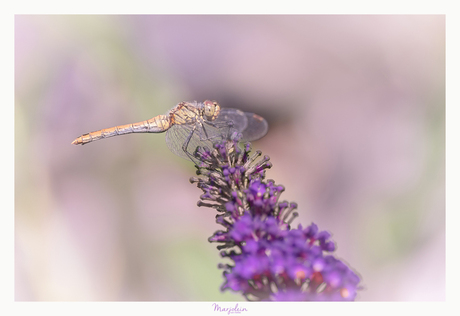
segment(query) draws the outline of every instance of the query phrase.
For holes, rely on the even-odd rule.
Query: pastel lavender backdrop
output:
[[[338,246],[337,255],[360,273],[365,287],[357,300],[412,301],[445,299],[445,16],[92,16],[15,16],[15,246],[16,300],[65,301],[93,300],[206,301],[243,300],[240,296],[217,290],[223,280],[217,266],[220,261],[215,245],[206,240],[218,228],[211,210],[195,206],[201,191],[187,181],[195,172],[191,164],[168,151],[162,134],[140,134],[117,137],[80,147],[69,144],[83,133],[117,125],[141,121],[166,112],[179,101],[215,99],[225,106],[259,113],[270,122],[269,135],[252,145],[270,156],[274,166],[266,175],[287,188],[282,198],[298,202],[300,217],[295,223],[317,223],[320,229],[330,230]]]

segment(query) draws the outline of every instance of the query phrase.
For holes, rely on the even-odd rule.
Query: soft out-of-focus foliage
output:
[[[197,191],[187,180],[194,174],[193,165],[169,152],[160,133],[121,136],[79,147],[70,144],[75,137],[90,131],[151,118],[163,113],[180,101],[214,99],[227,106],[258,113],[267,119],[271,127],[266,137],[252,145],[270,156],[274,166],[268,175],[288,188],[283,198],[299,203],[299,222],[313,222],[335,233],[332,238],[338,243],[337,256],[348,259],[360,273],[365,290],[359,292],[357,300],[444,300],[445,279],[445,164],[444,116],[445,112],[445,21],[443,16],[15,16],[15,264],[17,300],[208,300],[241,300],[239,296],[218,291],[222,280],[215,247],[206,240],[217,229],[212,211],[196,207]]]

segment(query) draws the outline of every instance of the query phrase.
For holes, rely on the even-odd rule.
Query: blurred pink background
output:
[[[187,181],[194,173],[193,165],[168,151],[162,134],[139,134],[117,137],[79,147],[70,144],[72,140],[84,133],[116,125],[137,122],[164,113],[180,101],[214,99],[223,105],[257,113],[267,119],[271,127],[266,137],[252,144],[270,157],[274,166],[266,176],[287,188],[281,199],[298,202],[300,215],[293,225],[315,223],[332,233],[338,247],[336,254],[360,274],[365,289],[359,293],[358,301],[445,301],[445,16],[225,16],[20,16],[15,17],[15,294],[18,301],[244,301],[240,295],[218,291],[223,279],[217,265],[221,260],[216,246],[206,240],[218,228],[213,210],[196,207],[201,191]]]

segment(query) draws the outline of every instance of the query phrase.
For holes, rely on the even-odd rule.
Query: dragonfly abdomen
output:
[[[85,134],[76,139],[71,143],[77,145],[82,144],[82,145],[87,143],[105,138],[132,133],[160,133],[165,131],[170,128],[170,123],[169,116],[165,115],[159,115],[151,119],[136,123],[121,125]]]

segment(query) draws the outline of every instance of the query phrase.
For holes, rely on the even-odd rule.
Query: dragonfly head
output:
[[[205,100],[203,103],[203,110],[206,120],[211,121],[215,120],[218,116],[220,111],[220,106],[217,101],[215,101]]]

